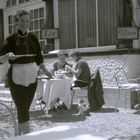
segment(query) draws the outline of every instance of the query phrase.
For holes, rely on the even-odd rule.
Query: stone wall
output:
[[[91,73],[95,73],[94,72],[99,66],[102,80],[104,86],[116,86],[116,82],[114,76],[115,67],[116,68],[123,68],[128,75],[128,62],[129,64],[128,59],[131,56],[125,55],[111,55],[107,56],[97,56],[83,57],[83,59],[87,61],[90,67],[91,71]],[[58,58],[48,59],[46,57],[45,62],[47,66],[47,67],[51,67],[54,62]]]
[[[91,71],[91,73],[95,73],[94,72],[99,66],[100,70],[101,78],[103,83],[104,89],[104,94],[105,104],[111,106],[116,107],[117,101],[119,107],[125,107],[125,97],[126,99],[126,104],[126,108],[133,108],[137,100],[135,97],[133,92],[130,92],[133,94],[128,94],[126,98],[126,94],[121,94],[118,102],[118,100],[117,100],[119,95],[118,94],[118,90],[111,87],[117,86],[116,81],[114,77],[114,74],[115,68],[123,68],[125,71],[129,79],[130,78],[136,78],[140,77],[140,55],[136,54],[129,54],[127,55],[114,55],[104,56],[106,55],[100,56],[95,56],[83,57],[88,63],[90,67]],[[47,58],[45,60],[47,67],[51,67],[54,62],[55,60],[56,62],[56,58],[51,59]],[[121,73],[119,73],[121,78],[121,79],[125,80]],[[124,90],[123,92],[125,93]]]
[[[0,9],[0,49],[2,47],[4,38],[4,31],[3,26],[4,28],[3,23],[3,11],[4,10]]]

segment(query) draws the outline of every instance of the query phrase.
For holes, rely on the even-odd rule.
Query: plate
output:
[[[49,79],[49,77],[45,75],[41,75],[43,76],[37,76],[37,79]]]
[[[56,54],[61,51],[59,50],[54,50],[47,53],[52,54]]]
[[[57,72],[57,74],[68,74],[70,72],[68,71],[60,71],[62,72]]]

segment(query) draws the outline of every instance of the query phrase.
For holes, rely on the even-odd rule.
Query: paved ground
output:
[[[30,121],[32,129],[32,131],[36,131],[61,125],[69,125],[84,128],[86,128],[91,131],[95,135],[102,136],[107,138],[110,140],[140,140],[140,113],[139,111],[131,110],[124,110],[123,108],[119,108],[118,112],[115,112],[114,108],[108,107],[104,107],[100,110],[97,112],[91,112],[90,115],[85,117],[75,115],[79,112],[75,106],[70,110],[63,110],[54,112],[54,114],[52,118],[47,118],[45,114],[41,111],[39,110],[35,110],[30,112],[31,117],[31,121]],[[14,133],[13,126],[10,115],[9,114],[5,109],[6,108],[1,107],[0,124],[0,139],[5,139],[9,137],[12,137]]]
[[[97,135],[105,137],[109,139],[110,140],[140,140],[140,111],[138,111],[130,109],[119,108],[119,109],[116,113],[116,110],[112,107],[106,105],[101,109],[97,112],[90,112],[90,116],[82,117],[84,116],[77,116],[78,110],[75,105],[71,110],[61,110],[54,112],[54,114],[52,118],[47,118],[45,114],[41,111],[39,106],[37,106],[36,110],[31,110],[30,114],[31,118],[30,122],[32,130],[33,131],[43,130],[49,128],[51,128],[55,126],[66,125],[74,126],[82,128],[86,128],[91,131],[93,135]],[[0,106],[0,140],[1,140],[15,136],[14,135],[13,123],[9,112],[3,106]],[[15,109],[12,110],[15,112]],[[16,117],[16,112],[15,115]]]

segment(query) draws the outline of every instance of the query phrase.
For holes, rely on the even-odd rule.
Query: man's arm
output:
[[[42,63],[39,65],[40,67],[49,78],[53,77],[52,76],[52,75],[49,71],[45,66],[44,63]]]
[[[76,70],[71,67],[67,65],[66,66],[66,70],[71,72],[72,73],[77,77],[81,74],[82,70],[80,67],[76,69]]]

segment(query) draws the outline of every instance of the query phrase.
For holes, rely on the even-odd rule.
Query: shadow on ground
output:
[[[97,111],[94,113],[110,113],[113,112],[111,113],[118,112],[119,112],[119,110],[114,108],[108,107],[104,108],[106,107],[102,108],[101,108]]]
[[[135,134],[137,135],[127,136],[118,136],[107,139],[109,140],[140,140],[140,134]]]
[[[63,110],[58,110],[52,111],[49,113],[53,116],[50,116],[46,115],[43,111],[39,110],[34,111],[30,112],[30,115],[31,119],[34,119],[32,120],[36,119],[41,121],[42,119],[42,121],[45,120],[53,122],[60,122],[58,123],[65,122],[73,122],[84,121],[86,118],[86,116],[82,116],[78,115],[79,110],[78,110],[76,105],[73,105],[71,109]],[[118,112],[120,111],[110,107],[105,107],[107,108],[102,108],[95,112],[94,113],[111,113]],[[94,112],[90,112],[92,113]]]
[[[140,109],[138,110],[137,110],[132,114],[135,114],[140,115]]]
[[[84,121],[86,118],[86,116],[82,116],[78,115],[79,110],[78,110],[76,106],[72,106],[72,107],[71,109],[63,110],[58,110],[52,111],[49,113],[53,115],[50,117],[49,117],[42,111],[41,110],[35,111],[30,112],[30,115],[31,119],[45,120],[53,122],[60,122],[58,123],[63,122],[71,122]]]

